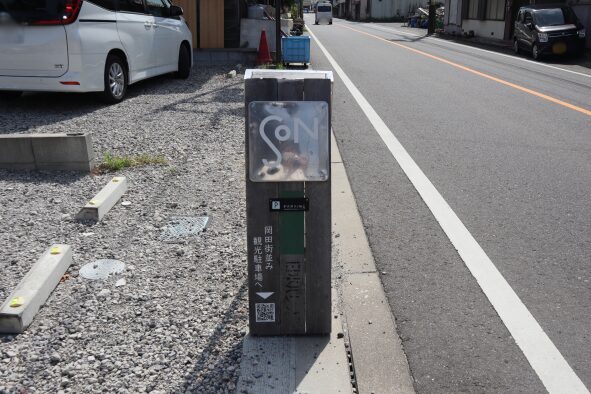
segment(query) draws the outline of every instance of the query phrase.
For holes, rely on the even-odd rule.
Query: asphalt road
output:
[[[333,25],[314,26],[308,15],[307,25],[419,166],[498,269],[582,382],[591,389],[591,108],[591,68],[574,66],[563,69],[440,40],[392,30],[393,25],[355,23],[336,19]],[[544,385],[452,243],[339,76],[335,73],[332,123],[378,268],[403,342],[418,393],[498,392],[545,392]],[[312,62],[315,69],[333,69],[332,64],[312,39]]]

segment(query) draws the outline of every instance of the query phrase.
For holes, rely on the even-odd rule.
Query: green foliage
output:
[[[276,64],[263,64],[258,66],[259,69],[271,69],[284,70],[285,68],[286,67],[282,64],[274,65]]]
[[[161,155],[156,156],[147,154],[143,154],[138,156],[116,156],[109,153],[106,153],[103,158],[103,162],[96,168],[100,173],[115,172],[119,171],[125,168],[150,165],[163,165],[167,164],[167,160]]]

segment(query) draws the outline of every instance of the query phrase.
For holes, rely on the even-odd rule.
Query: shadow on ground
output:
[[[89,173],[73,171],[48,171],[26,170],[10,170],[0,169],[0,181],[5,181],[9,183],[21,184],[22,183],[41,184],[45,183],[50,184],[68,185],[79,181],[89,175]]]
[[[226,332],[244,324],[248,318],[247,310],[241,311],[240,306],[246,304],[247,290],[247,281],[245,280],[214,330],[205,347],[195,361],[193,369],[186,375],[186,379],[182,387],[178,387],[176,392],[205,393],[217,393],[234,390],[228,388],[236,385],[239,369],[236,365],[236,360],[240,359],[245,332],[238,331],[230,333]],[[218,352],[217,344],[228,336],[236,338],[235,343],[230,350],[222,354]]]
[[[0,102],[0,134],[19,133],[24,133],[39,127],[49,126],[88,115],[101,110],[117,109],[117,105],[111,106],[103,103],[97,93],[61,93],[39,92],[26,92],[23,96],[10,102]],[[224,72],[218,68],[216,73],[204,72],[211,67],[194,67],[191,78],[184,80],[175,79],[172,74],[159,76],[135,83],[128,88],[128,93],[125,101],[140,99],[144,96],[197,93],[209,79]]]

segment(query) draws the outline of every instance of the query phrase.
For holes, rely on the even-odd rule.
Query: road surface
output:
[[[333,25],[314,25],[310,15],[306,19],[312,37],[313,68],[334,70],[333,127],[391,308],[395,316],[418,393],[499,392],[586,392],[591,384],[591,69],[585,67],[548,65],[412,33],[395,25],[358,23],[335,19]]]

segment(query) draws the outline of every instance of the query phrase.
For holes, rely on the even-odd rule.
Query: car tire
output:
[[[11,101],[18,99],[24,93],[21,91],[0,91],[0,101],[8,102]]]
[[[127,67],[124,61],[118,55],[109,55],[106,61],[104,75],[104,90],[102,95],[103,101],[109,104],[115,104],[121,102],[124,98],[126,94],[128,85],[128,76]]]
[[[535,60],[540,60],[541,54],[540,56],[539,49],[537,43],[533,43],[535,44],[532,47],[532,58]]]
[[[516,39],[514,39],[513,48],[514,53],[518,55],[519,55],[521,51],[519,45],[518,40]]]
[[[190,51],[186,45],[181,45],[179,52],[178,66],[178,70],[175,75],[178,79],[186,79],[189,77],[191,70],[191,58]]]
[[[329,25],[333,25],[331,24],[333,23],[331,19],[329,22]]]

